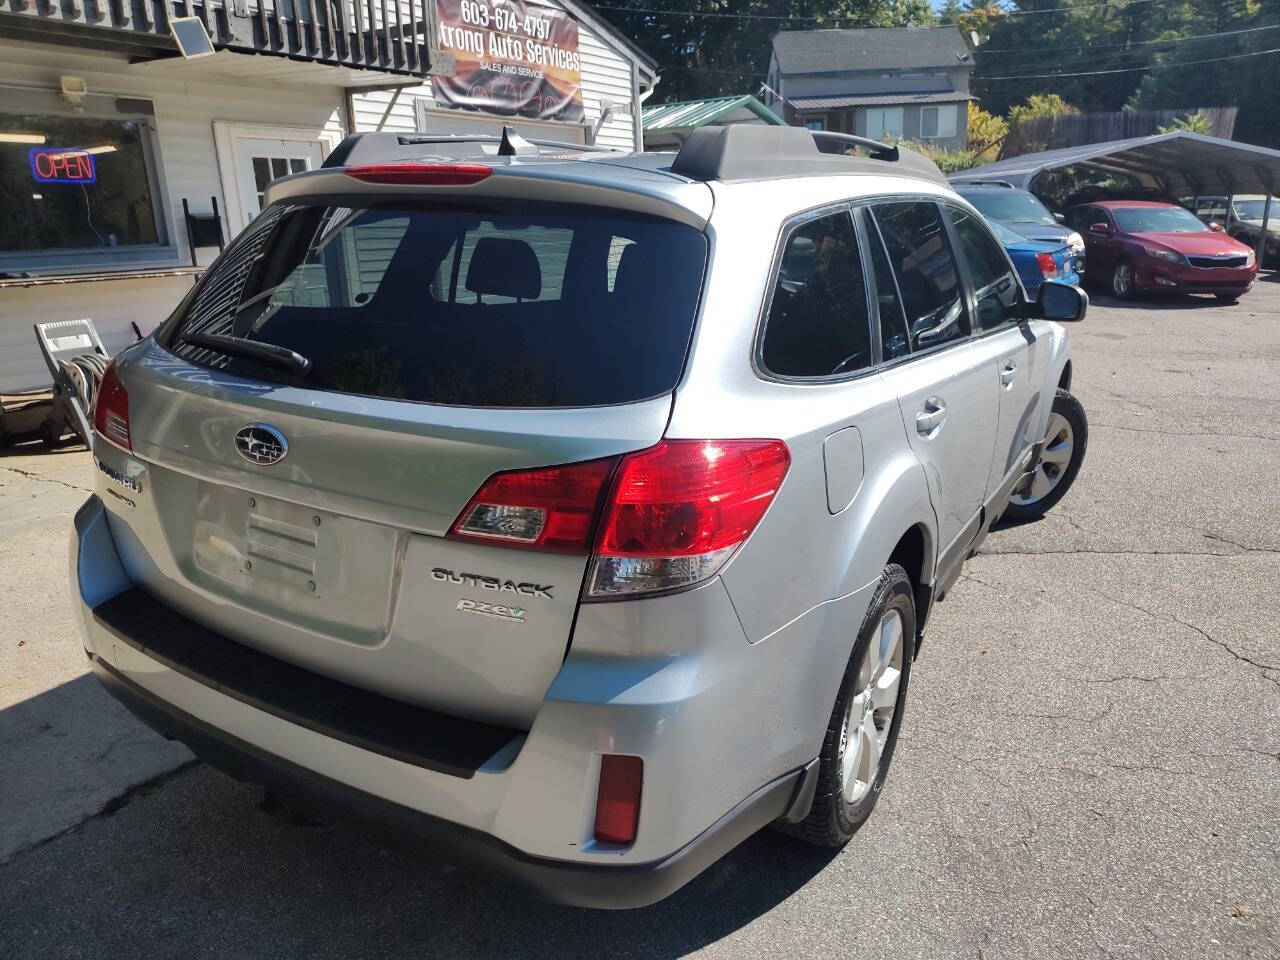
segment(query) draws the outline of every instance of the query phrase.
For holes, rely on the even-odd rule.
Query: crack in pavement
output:
[[[16,474],[24,479],[61,485],[79,491],[93,493],[93,488],[80,485],[56,478],[42,475],[37,473],[6,465],[0,465],[0,469]]]
[[[1260,661],[1237,651],[1228,643],[1215,637],[1205,630],[1172,614],[1162,615],[1131,601],[1121,599],[1099,590],[1088,588],[1092,592],[1119,605],[1128,607],[1144,614],[1154,620],[1179,624],[1193,631],[1207,641],[1227,652],[1239,662],[1258,668],[1262,673],[1262,678],[1271,682],[1280,684],[1279,679],[1266,675],[1270,672],[1280,672],[1280,666]]]
[[[198,759],[193,758],[177,766],[131,786],[107,800],[99,810],[49,836],[17,849],[0,860],[0,866],[6,865],[18,858],[31,853],[69,834],[77,831],[90,822],[114,815],[138,797],[145,796],[161,788],[172,780],[201,763]]]
[[[1106,555],[1125,556],[1197,556],[1223,558],[1237,557],[1246,554],[1280,554],[1280,549],[1266,548],[1243,548],[1241,553],[1223,553],[1211,551],[1176,550],[1147,550],[1083,548],[1061,549],[1029,549],[1012,548],[992,550],[981,548],[975,556],[1021,555],[1034,556]]]
[[[1091,429],[1099,428],[1170,437],[1202,437],[1206,436],[1226,438],[1233,438],[1274,442],[1280,442],[1280,436],[1206,430],[1194,431],[1180,431],[1151,428],[1142,428],[1096,421],[1091,418],[1089,425]]]

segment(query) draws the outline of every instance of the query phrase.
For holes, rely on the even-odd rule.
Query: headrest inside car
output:
[[[541,274],[539,262],[533,248],[526,242],[518,239],[498,237],[482,237],[476,244],[469,262],[465,285],[467,290],[482,296],[489,295],[531,300],[537,299],[541,292]]]

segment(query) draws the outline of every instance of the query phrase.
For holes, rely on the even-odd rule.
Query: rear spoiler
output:
[[[672,164],[671,172],[699,181],[761,179],[815,175],[907,175],[949,185],[937,166],[922,154],[894,145],[853,135],[786,126],[733,125],[697,128],[689,134]],[[862,156],[852,153],[856,149],[868,150],[870,156]]]

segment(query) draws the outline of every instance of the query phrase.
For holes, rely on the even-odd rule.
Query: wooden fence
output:
[[[1158,133],[1160,127],[1172,124],[1174,120],[1195,113],[1205,115],[1210,121],[1210,135],[1226,139],[1232,138],[1238,107],[1199,108],[1105,112],[1091,112],[1043,117],[1012,125],[1001,147],[998,160],[1051,149],[1146,136]]]

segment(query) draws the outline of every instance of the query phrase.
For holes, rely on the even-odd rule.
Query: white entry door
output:
[[[270,182],[281,177],[319,167],[323,160],[322,144],[318,141],[276,140],[253,138],[237,138],[233,144],[239,197],[244,225],[259,213],[263,204],[263,193]]]
[[[225,193],[227,198],[227,220],[232,233],[238,233],[262,210],[264,190],[270,182],[284,176],[318,168],[333,145],[331,138],[317,131],[313,136],[302,130],[283,128],[277,131],[270,128],[256,127],[250,128],[215,124]]]

